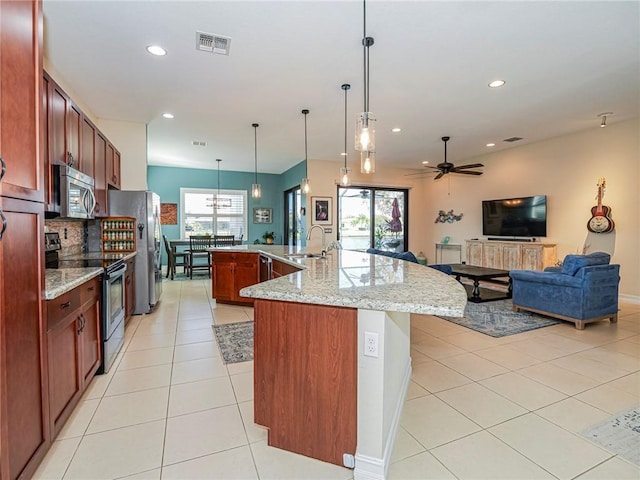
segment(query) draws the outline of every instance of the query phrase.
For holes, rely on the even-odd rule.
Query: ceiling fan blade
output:
[[[452,173],[462,174],[473,175],[482,175],[483,173],[484,172],[470,171],[465,171],[467,170],[461,171],[453,170]]]
[[[445,173],[444,172],[440,172],[435,178],[434,176],[434,180],[440,179],[443,175],[444,176]]]
[[[462,169],[475,168],[479,168],[484,167],[484,165],[479,163],[475,163],[477,164],[471,164],[459,166],[457,166],[453,169]]]

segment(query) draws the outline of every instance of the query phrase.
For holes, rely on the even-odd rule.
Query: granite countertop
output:
[[[45,269],[45,299],[50,300],[54,299],[93,278],[103,273],[103,267],[85,267],[81,268],[69,268]],[[108,260],[121,259],[127,260],[135,256],[137,252],[117,253],[89,252],[61,257],[61,260],[87,260],[104,259]]]
[[[302,267],[301,271],[285,276],[244,288],[239,293],[244,296],[255,298],[383,311],[392,311],[462,317],[468,297],[463,286],[453,277],[428,267],[383,256],[348,250],[332,250],[323,258],[292,258],[286,256],[305,253],[305,249],[278,245],[244,245],[242,246],[212,248],[211,251],[228,251],[261,253],[284,262]]]
[[[80,285],[103,273],[104,269],[101,267],[87,267],[83,268],[45,269],[45,299],[50,300],[54,299]]]

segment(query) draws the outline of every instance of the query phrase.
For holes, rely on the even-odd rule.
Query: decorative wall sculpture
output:
[[[444,210],[440,210],[434,222],[435,223],[452,223],[455,221],[459,221],[463,218],[463,213],[456,215],[453,210],[446,212]]]

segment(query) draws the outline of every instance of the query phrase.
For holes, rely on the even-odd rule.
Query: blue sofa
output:
[[[586,323],[607,319],[612,323],[617,323],[618,301],[619,265],[609,264],[610,255],[603,252],[596,252],[588,255],[567,255],[561,267],[548,267],[545,271],[513,270],[510,273],[513,289],[513,307],[515,311],[526,310],[574,322],[577,329],[583,330]]]
[[[419,263],[417,259],[413,253],[409,251],[405,252],[386,251],[372,248],[368,248],[366,252],[370,254],[382,255],[385,256],[415,263]],[[426,266],[433,268],[449,275],[452,273],[452,269],[450,265],[444,264],[432,264]]]

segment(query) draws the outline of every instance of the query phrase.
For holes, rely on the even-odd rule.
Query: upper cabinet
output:
[[[52,185],[52,164],[65,164],[81,171],[94,178],[95,182],[96,207],[95,212],[96,217],[108,217],[107,192],[108,188],[120,189],[120,153],[115,147],[50,76],[44,71],[44,86],[47,90],[43,95],[42,104],[46,117],[43,123],[43,143],[46,154],[45,176],[47,184],[45,202],[51,205]]]
[[[42,158],[40,131],[41,112],[40,105],[40,92],[42,81],[41,39],[39,35],[41,18],[40,3],[36,2],[10,1],[2,1],[0,11],[0,196],[10,197],[41,202],[44,200]]]
[[[107,181],[110,186],[116,189],[120,189],[120,153],[110,142],[107,146],[106,162],[107,172]]]

